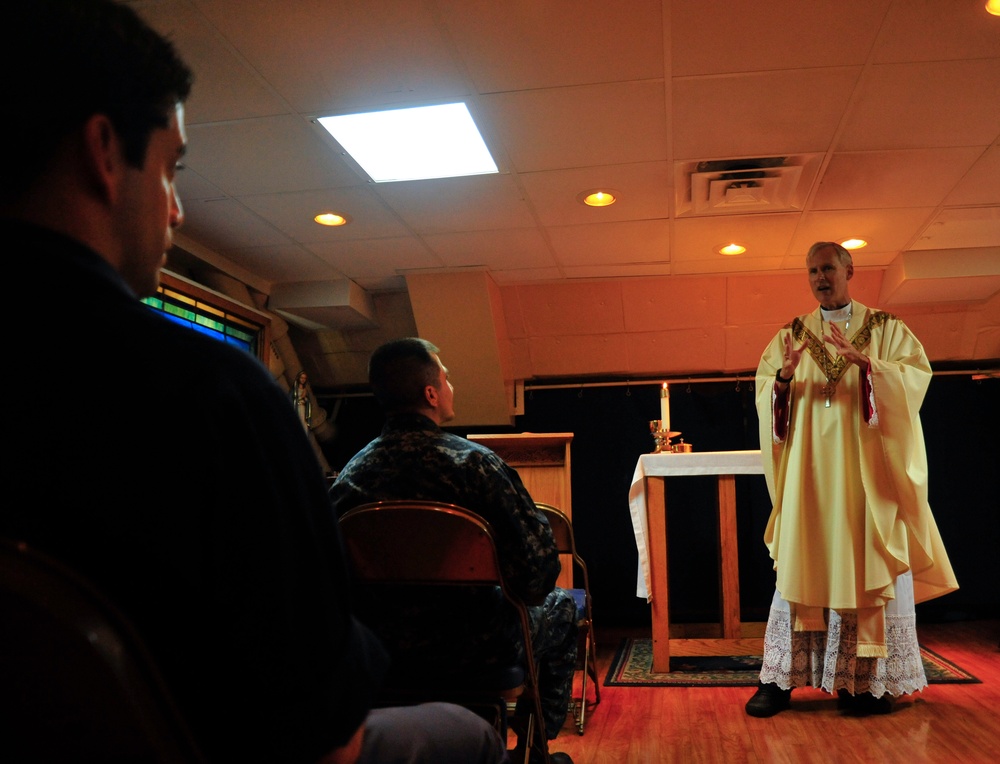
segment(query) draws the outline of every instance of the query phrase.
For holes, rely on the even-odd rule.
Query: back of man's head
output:
[[[14,202],[46,168],[63,139],[95,113],[107,115],[123,143],[125,159],[136,168],[142,166],[151,133],[156,128],[166,127],[177,103],[184,102],[190,91],[193,76],[169,42],[149,27],[132,9],[111,0],[26,0],[4,10],[5,45],[0,46],[0,69],[6,78],[0,110],[0,141],[7,153],[4,172],[0,176],[0,202]]]
[[[437,386],[440,378],[440,365],[433,355],[439,351],[432,343],[420,338],[403,338],[385,343],[374,351],[369,362],[369,380],[375,396],[384,410],[388,414],[420,410],[426,405],[424,391],[427,385]]]

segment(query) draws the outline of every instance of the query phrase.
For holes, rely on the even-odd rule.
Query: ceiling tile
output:
[[[983,97],[987,93],[1000,94],[1000,58],[990,59],[885,65],[873,67],[866,72],[837,146],[839,151],[903,148],[962,146],[986,146],[996,139],[1000,124],[1000,98]]]
[[[657,0],[630,0],[628,7],[610,10],[604,0],[577,0],[571,4],[530,0],[443,0],[436,5],[479,91],[489,93],[548,88],[573,85],[663,78],[663,67],[661,3]],[[521,50],[523,55],[511,56],[513,50]]]
[[[792,256],[803,258],[811,245],[818,241],[843,241],[849,238],[861,238],[868,242],[868,247],[859,251],[859,255],[872,251],[900,251],[911,244],[934,214],[935,207],[911,208],[854,210],[834,210],[807,212],[803,214],[790,245],[789,252]]]
[[[189,148],[184,162],[200,174],[208,178],[224,192],[233,196],[361,185],[364,181],[320,138],[316,129],[298,116],[279,116],[241,121],[234,124],[214,124],[193,126],[188,129]]]
[[[360,283],[364,279],[378,279],[395,277],[403,271],[411,269],[440,268],[443,262],[414,238],[387,238],[336,242],[332,241],[310,243],[307,248],[317,256],[336,268],[349,278]]]
[[[976,247],[987,247],[996,248],[997,255],[1000,259],[1000,207],[973,207],[969,208],[945,208],[923,230],[918,240],[911,246],[912,250],[941,249],[953,248],[957,250]]]
[[[862,64],[867,58],[890,0],[841,0],[837,2],[810,3],[808,7],[771,2],[751,2],[735,3],[730,0],[673,0],[669,3],[673,76],[712,74],[751,70],[762,71]]]
[[[392,211],[387,209],[368,187],[361,187],[258,195],[241,197],[241,202],[295,240],[306,243],[319,242],[331,242],[372,237],[379,239],[403,236],[411,233]],[[312,218],[323,211],[349,215],[352,221],[347,225],[333,227],[317,224]]]
[[[749,261],[758,258],[780,258],[785,254],[800,217],[799,213],[768,214],[715,217],[687,218],[674,223],[674,235],[673,261],[677,263],[701,261],[716,261],[730,263]],[[748,248],[744,255],[728,256],[717,254],[717,248],[734,241]]]
[[[750,157],[825,151],[830,147],[860,70],[856,68],[836,68],[754,73],[716,77],[675,78],[673,85],[672,122],[674,154],[676,159]]]
[[[879,207],[892,208],[938,206],[980,156],[982,149],[964,147],[871,152],[849,152],[834,154],[814,199],[813,209],[869,209]]]
[[[301,247],[294,245],[280,246],[250,246],[222,252],[226,256],[238,260],[253,272],[262,276],[273,283],[334,280],[344,278],[346,274],[333,267],[314,254]]]
[[[151,25],[171,40],[195,74],[195,85],[185,107],[185,118],[188,125],[289,113],[288,104],[252,68],[247,66],[240,53],[229,45],[224,36],[189,3],[176,0],[155,0],[142,4],[138,9]]]
[[[948,196],[945,201],[946,204],[955,206],[964,205],[996,205],[1000,199],[1000,143],[996,143],[987,149],[977,160]]]
[[[297,0],[293,3],[258,2],[249,7],[245,0],[194,0],[205,16],[278,93],[299,113],[333,112],[393,104],[413,103],[468,93],[466,81],[429,7],[424,3],[377,0],[332,3],[327,0]],[[246,23],[251,12],[254,23]]]
[[[555,265],[551,251],[544,237],[538,229],[502,229],[494,230],[427,235],[422,238],[427,246],[433,250],[447,267],[460,267],[481,265],[493,270],[536,268]]]
[[[379,183],[374,190],[413,231],[426,234],[476,230],[494,230],[506,227],[525,228],[534,226],[535,221],[511,175],[496,174],[413,182]]]
[[[670,262],[669,225],[665,220],[651,221],[627,221],[575,226],[560,226],[547,228],[558,263],[565,267],[603,265],[607,264],[666,263]]]
[[[655,80],[495,94],[483,97],[482,104],[515,171],[522,172],[661,160],[666,159],[666,130],[663,82]]]
[[[519,174],[519,180],[525,190],[542,225],[557,225],[570,223],[585,224],[626,220],[666,218],[670,212],[669,167],[665,161],[619,165],[613,165]],[[609,207],[589,207],[578,200],[580,193],[594,189],[614,190],[619,200]]]
[[[958,59],[1000,57],[1000,34],[996,18],[984,12],[985,0],[908,0],[892,3],[872,58],[876,63],[915,61],[945,61]]]
[[[184,214],[184,233],[205,246],[220,252],[237,250],[247,247],[267,245],[291,245],[289,239],[236,201],[225,199],[209,200],[193,200],[183,204]]]

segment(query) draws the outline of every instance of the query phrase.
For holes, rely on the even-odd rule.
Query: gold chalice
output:
[[[663,422],[660,418],[649,421],[650,431],[654,440],[655,445],[654,454],[665,453],[673,453],[672,448],[670,443],[670,439],[681,434],[679,431],[663,430],[662,427]]]

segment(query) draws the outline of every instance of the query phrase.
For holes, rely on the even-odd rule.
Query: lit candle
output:
[[[662,384],[660,401],[661,417],[661,427],[663,431],[670,431],[669,391],[667,382]]]

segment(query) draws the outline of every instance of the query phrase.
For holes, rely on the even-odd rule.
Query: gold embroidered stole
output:
[[[806,349],[828,381],[819,392],[826,398],[826,407],[830,407],[830,401],[835,392],[837,386],[850,364],[844,356],[832,356],[828,351],[821,337],[817,337],[804,324],[800,318],[795,318],[791,325],[792,336],[800,343],[804,341],[808,344]],[[870,344],[873,328],[884,324],[887,320],[894,319],[894,315],[881,311],[867,310],[867,318],[851,340],[853,347],[860,352]]]

